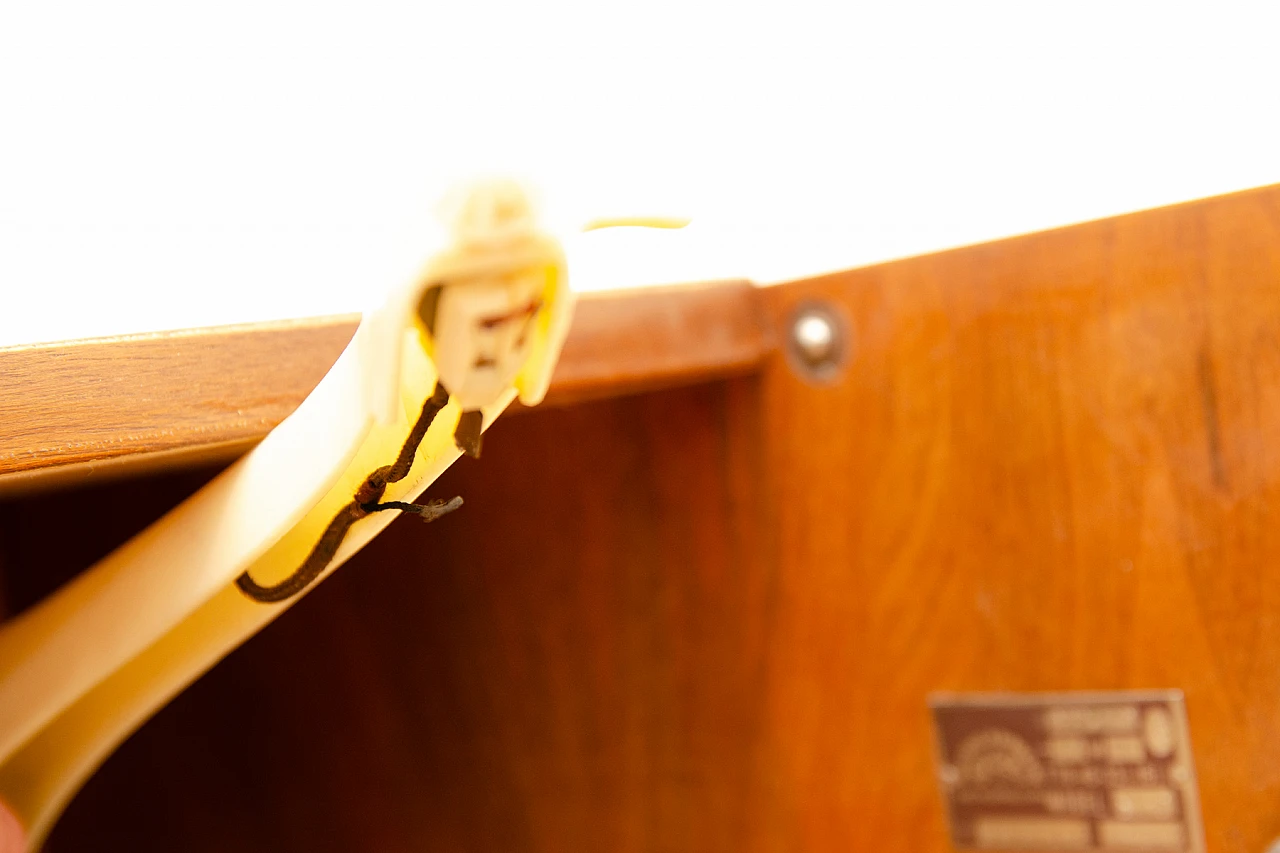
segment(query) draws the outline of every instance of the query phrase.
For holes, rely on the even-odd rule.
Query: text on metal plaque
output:
[[[1180,690],[1025,694],[939,694],[931,697],[939,765],[939,778],[954,845],[957,849],[1068,851],[1082,850],[1169,851],[1200,853],[1204,849],[1195,776],[1185,709]]]

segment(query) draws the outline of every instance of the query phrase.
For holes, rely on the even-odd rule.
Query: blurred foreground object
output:
[[[559,240],[541,231],[523,190],[510,181],[490,181],[467,188],[450,237],[437,246],[421,277],[399,291],[362,323],[349,347],[311,395],[255,449],[195,495],[53,595],[0,628],[0,795],[13,806],[37,848],[69,797],[117,744],[158,707],[287,607],[318,578],[340,565],[391,521],[386,509],[413,511],[430,519],[454,507],[417,506],[411,502],[464,450],[478,456],[481,433],[514,398],[533,405],[543,397],[568,327],[573,302]]]

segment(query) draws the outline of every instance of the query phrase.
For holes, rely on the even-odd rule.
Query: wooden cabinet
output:
[[[1180,688],[1186,696],[1209,850],[1256,852],[1280,833],[1280,188],[1269,188],[758,290],[734,283],[586,302],[548,406],[506,415],[489,433],[481,461],[460,460],[431,493],[466,497],[465,509],[430,527],[401,520],[299,605],[219,665],[138,732],[91,780],[52,835],[48,850],[949,850],[925,700],[932,691]],[[203,452],[250,441],[290,409],[345,341],[338,328],[265,330],[228,345],[245,360],[302,334],[287,369],[221,370],[199,418],[152,399],[165,382],[202,396],[190,373],[171,366],[154,379],[137,353],[92,373],[70,348],[0,353],[3,394],[0,567],[8,610],[17,611],[147,524],[213,473]],[[843,319],[849,356],[832,382],[806,380],[786,353],[791,320],[801,305],[818,302]],[[51,481],[58,466],[146,456],[165,469],[90,486],[81,467]],[[147,429],[172,416],[172,436],[129,444],[145,430],[115,426],[90,438],[67,418],[102,424],[134,399]],[[181,363],[194,344],[174,338],[154,345]],[[116,393],[96,414],[77,394]]]

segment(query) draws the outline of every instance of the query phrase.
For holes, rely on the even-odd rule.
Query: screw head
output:
[[[822,382],[829,382],[835,379],[843,365],[847,349],[845,325],[833,306],[823,303],[810,303],[801,306],[792,317],[788,350],[794,367],[807,378]]]
[[[836,330],[828,317],[815,313],[807,313],[797,318],[793,331],[794,338],[799,351],[809,362],[818,363],[829,359],[833,353],[836,341]]]

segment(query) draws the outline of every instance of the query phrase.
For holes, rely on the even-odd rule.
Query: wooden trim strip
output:
[[[295,409],[333,364],[353,335],[359,317],[341,316],[0,349],[0,495],[234,456],[250,447]],[[696,286],[589,295],[582,299],[547,401],[553,405],[698,381],[754,369],[770,349],[757,291],[748,283],[739,281]]]
[[[582,300],[544,405],[561,405],[697,382],[755,370],[773,347],[759,291],[748,282],[739,281],[632,291]]]

